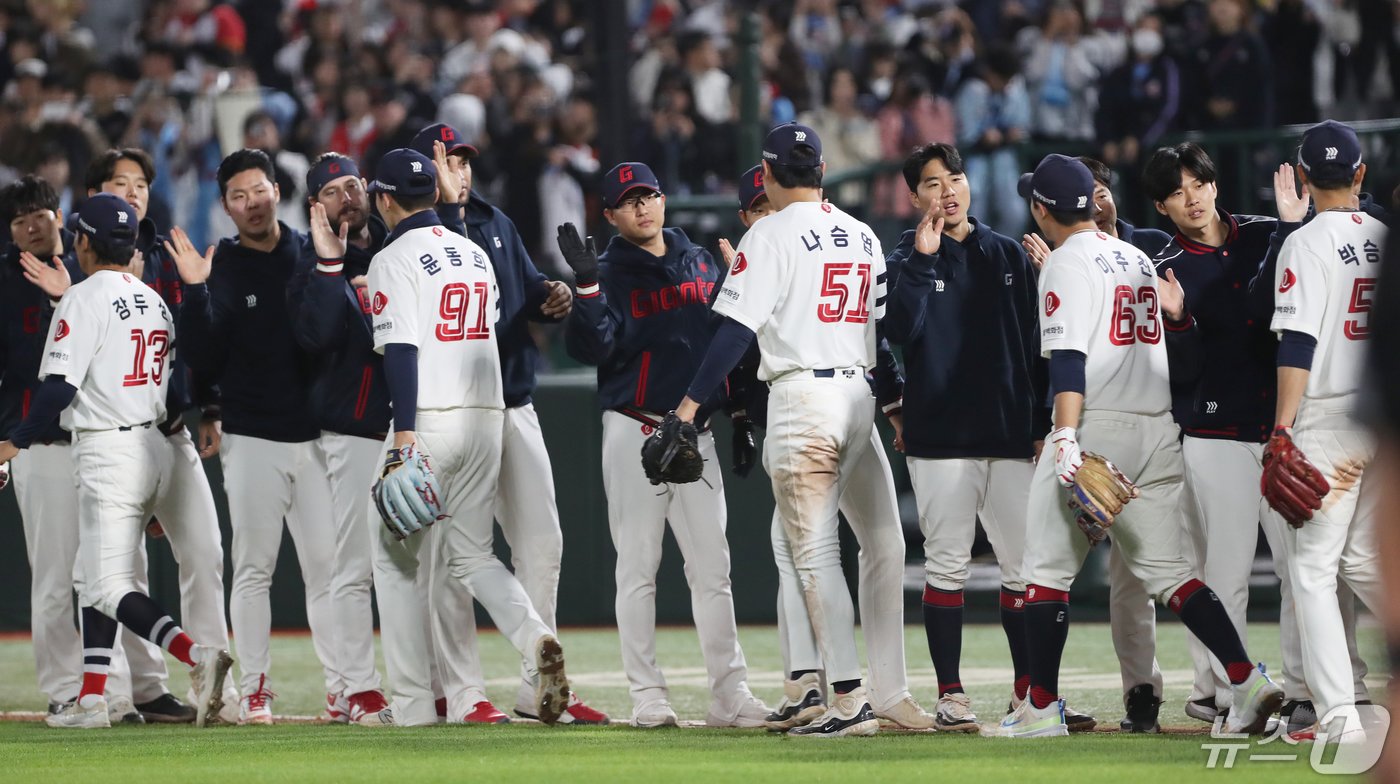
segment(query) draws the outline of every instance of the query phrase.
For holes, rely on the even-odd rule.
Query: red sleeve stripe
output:
[[[1164,319],[1165,327],[1167,331],[1176,332],[1182,332],[1189,331],[1194,324],[1194,318],[1188,313],[1182,321],[1178,322],[1174,322],[1169,319]]]
[[[324,260],[318,260],[316,267],[318,273],[329,275],[338,275],[342,273],[343,267],[343,260]]]
[[[579,298],[590,298],[598,296],[600,292],[600,285],[596,283],[590,285],[577,287],[576,294]]]

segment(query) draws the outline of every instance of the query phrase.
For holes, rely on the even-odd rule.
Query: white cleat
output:
[[[706,727],[725,728],[761,728],[766,726],[766,720],[771,712],[768,706],[756,697],[749,695],[738,713],[733,719],[725,720],[712,711],[706,716]]]
[[[105,699],[99,696],[86,708],[80,707],[80,700],[67,704],[59,712],[48,715],[45,719],[47,726],[54,728],[79,729],[111,728],[111,724],[108,711],[108,704]]]
[[[1056,700],[1044,708],[1036,708],[1029,699],[1025,699],[1012,711],[1006,715],[998,725],[987,724],[982,727],[980,733],[984,737],[1019,738],[1044,737],[1059,737],[1068,736],[1069,731],[1064,719],[1063,700]]]
[[[678,725],[678,718],[669,701],[662,699],[656,699],[643,702],[635,707],[630,722],[631,726],[635,728],[647,729]]]
[[[941,695],[935,710],[935,726],[939,731],[960,732],[977,732],[980,728],[978,718],[972,710],[970,697],[964,693],[955,693],[951,692]]]
[[[273,717],[271,705],[276,696],[267,686],[265,674],[259,676],[259,684],[258,689],[242,698],[237,722],[240,726],[245,725],[273,725]]]
[[[787,734],[788,737],[812,738],[828,738],[862,736],[871,736],[877,734],[879,727],[879,722],[868,701],[865,688],[859,687],[848,693],[838,695],[825,714],[807,725],[790,729]]]
[[[886,710],[876,711],[877,718],[888,721],[904,729],[919,730],[935,729],[936,723],[935,717],[925,711],[919,703],[911,696],[907,696]]]
[[[211,716],[219,716],[223,706],[224,681],[234,661],[227,651],[209,646],[195,645],[191,656],[197,662],[191,671],[191,687],[195,694],[196,719],[195,727],[206,727]]]
[[[108,702],[108,715],[110,724],[146,724],[145,719],[136,708],[131,697],[124,695],[114,695]]]
[[[1263,731],[1270,717],[1279,710],[1284,701],[1284,691],[1269,679],[1261,665],[1255,668],[1247,679],[1241,683],[1232,687],[1233,695],[1233,706],[1225,722],[1225,731],[1230,734],[1258,734]]]

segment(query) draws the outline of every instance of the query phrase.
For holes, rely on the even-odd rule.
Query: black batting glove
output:
[[[732,472],[740,478],[747,478],[757,460],[757,453],[754,424],[748,417],[737,417],[732,420],[733,428],[732,442],[733,456]]]
[[[598,261],[592,236],[588,237],[586,243],[581,237],[576,227],[570,222],[559,226],[557,232],[557,241],[561,254],[574,273],[577,287],[595,286],[598,282]]]

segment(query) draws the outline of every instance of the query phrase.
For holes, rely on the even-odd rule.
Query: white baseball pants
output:
[[[220,450],[232,529],[232,559],[234,574],[230,601],[230,613],[241,676],[240,685],[243,695],[254,692],[271,667],[269,645],[271,622],[269,591],[280,548],[284,518],[294,542],[305,585],[307,614],[314,648],[322,665],[327,693],[334,693],[344,678],[340,675],[335,620],[330,594],[336,542],[325,459],[315,442],[288,443],[225,433]]]
[[[746,661],[738,641],[729,571],[729,549],[725,535],[727,520],[722,474],[711,432],[700,434],[699,445],[705,464],[702,483],[651,486],[640,464],[640,449],[653,428],[618,412],[603,413],[603,474],[611,535],[617,555],[615,608],[623,661],[634,706],[667,696],[667,684],[655,658],[655,592],[665,527],[668,521],[684,560],[684,571],[691,594],[693,615],[707,669],[712,701],[710,713],[725,719],[733,719],[749,697]]]
[[[342,656],[336,668],[341,679],[330,691],[348,696],[381,688],[381,682],[375,666],[373,616],[371,605],[372,570],[371,561],[371,520],[377,521],[377,514],[370,515],[365,500],[380,470],[385,452],[382,440],[323,431],[318,443],[325,457],[328,474],[332,516],[335,530],[334,563],[330,581],[330,601],[337,656]]]

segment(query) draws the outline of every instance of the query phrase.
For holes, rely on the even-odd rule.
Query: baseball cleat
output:
[[[1222,711],[1217,707],[1214,699],[1209,697],[1187,702],[1184,711],[1188,716],[1212,724]]]
[[[1225,732],[1232,734],[1257,734],[1263,731],[1270,716],[1279,710],[1284,701],[1284,691],[1270,680],[1261,665],[1252,670],[1248,678],[1241,683],[1233,686],[1233,707],[1225,722]]]
[[[1157,734],[1161,732],[1158,717],[1162,700],[1155,695],[1153,688],[1150,684],[1141,684],[1129,690],[1125,696],[1126,715],[1120,722],[1120,731],[1137,734]]]
[[[383,693],[378,690],[369,690],[351,695],[347,700],[350,707],[350,723],[366,726],[390,726],[394,724],[391,710]]]
[[[894,724],[903,729],[921,730],[935,729],[936,721],[935,716],[928,714],[912,696],[906,696],[887,709],[876,711],[876,717]]]
[[[172,694],[166,693],[153,700],[134,705],[147,723],[193,723],[197,717],[197,710],[191,705],[182,702]]]
[[[557,723],[562,724],[589,726],[606,726],[611,722],[608,715],[585,704],[575,693],[571,692],[568,705],[565,711],[559,718]],[[533,710],[518,703],[514,709],[515,713],[522,718],[533,719],[538,719]]]
[[[49,702],[47,709],[47,714],[51,715],[59,713],[76,702],[76,698],[61,702]]]
[[[137,710],[131,698],[124,695],[115,695],[108,702],[108,713],[110,722],[114,724],[144,724],[145,720]]]
[[[814,672],[804,674],[797,680],[784,680],[784,697],[775,710],[765,718],[765,726],[771,731],[784,732],[794,727],[805,725],[823,715],[827,711],[819,674]]]
[[[962,732],[977,732],[980,728],[978,720],[971,708],[971,698],[964,693],[949,692],[942,695],[936,706],[933,726],[939,731]]]
[[[1064,707],[1064,717],[1066,725],[1070,733],[1086,732],[1092,730],[1097,724],[1097,720],[1092,716],[1078,711],[1070,707],[1066,703]]]
[[[756,697],[749,695],[736,716],[732,719],[724,719],[712,710],[708,714],[706,720],[706,726],[716,728],[760,728],[766,726],[765,721],[770,712],[769,707]]]
[[[211,715],[218,716],[223,708],[224,681],[233,663],[233,659],[227,651],[207,646],[196,645],[192,653],[196,663],[190,674],[191,684],[196,694],[196,709],[195,726],[205,728]],[[268,712],[268,724],[272,717]]]
[[[539,708],[538,719],[546,724],[552,725],[558,722],[561,716],[567,709],[571,692],[565,670],[565,663],[562,647],[554,636],[546,634],[536,643],[535,662],[538,675],[536,702]]]
[[[1044,737],[1063,737],[1069,735],[1069,728],[1064,719],[1064,700],[1055,700],[1044,708],[1036,708],[1029,699],[1025,699],[1003,718],[998,725],[984,725],[980,732],[982,737],[1019,738]]]
[[[645,729],[669,726],[673,727],[678,725],[678,718],[668,700],[663,699],[647,700],[634,708],[630,723],[632,727]]]
[[[265,674],[259,676],[258,689],[243,697],[240,704],[239,725],[270,725],[274,722],[270,705],[276,696],[267,686]]]
[[[838,694],[833,703],[822,716],[807,725],[793,728],[787,732],[787,737],[812,738],[828,738],[854,736],[871,736],[878,733],[879,723],[868,701],[864,687],[859,687],[846,694]]]
[[[47,716],[45,720],[47,726],[54,728],[81,729],[110,728],[111,724],[106,700],[100,696],[96,696],[89,707],[85,708],[77,701],[67,704],[58,712]]]
[[[474,704],[473,710],[463,717],[463,723],[472,724],[503,724],[510,723],[510,718],[504,713],[499,710],[488,700],[483,700]]]
[[[1313,703],[1308,700],[1293,700],[1285,703],[1280,710],[1280,719],[1287,722],[1287,731],[1291,733],[1296,731],[1305,730],[1316,724],[1318,719]]]
[[[351,721],[351,707],[348,697],[341,693],[327,693],[326,700],[326,708],[319,718],[335,723],[347,723]]]

